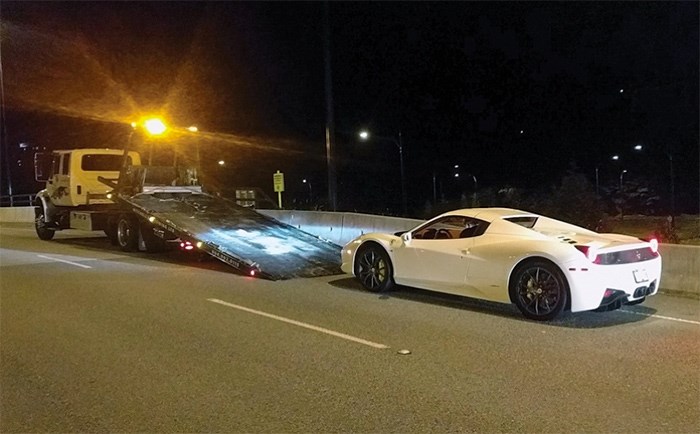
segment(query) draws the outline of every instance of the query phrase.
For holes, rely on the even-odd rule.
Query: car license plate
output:
[[[640,283],[649,281],[648,275],[646,270],[642,269],[643,270],[633,270],[633,275],[636,283]]]

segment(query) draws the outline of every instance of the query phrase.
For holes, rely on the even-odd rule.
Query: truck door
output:
[[[51,188],[51,198],[55,205],[62,206],[71,206],[73,205],[70,192],[70,153],[62,153],[55,156],[53,166],[52,175],[49,181]]]

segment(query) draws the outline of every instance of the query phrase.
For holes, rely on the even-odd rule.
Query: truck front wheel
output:
[[[133,216],[125,214],[119,216],[117,227],[117,242],[121,250],[127,252],[136,250],[138,246],[138,224],[137,219]]]
[[[38,236],[41,240],[51,240],[55,234],[55,230],[49,229],[46,222],[46,214],[43,206],[39,205],[36,209],[35,218],[35,226],[36,232]]]

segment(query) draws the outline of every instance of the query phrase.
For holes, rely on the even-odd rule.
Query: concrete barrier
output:
[[[393,233],[410,229],[420,224],[423,220],[418,220],[353,213],[339,213],[308,211],[268,210],[257,210],[261,213],[314,235],[332,242],[341,246],[360,235],[371,232]]]
[[[258,210],[263,214],[322,238],[330,241],[341,246],[363,233],[376,232],[392,233],[411,229],[423,221],[418,220],[353,213],[337,213],[310,211],[278,210]],[[663,265],[661,281],[661,288],[666,292],[691,296],[695,298],[700,296],[700,246],[693,246],[669,244],[661,244],[660,249],[663,259]],[[0,212],[0,223],[7,222],[34,222],[34,212],[33,207],[1,207]]]
[[[34,211],[34,207],[29,206],[25,207],[0,207],[0,223],[5,222],[33,222],[35,217]]]
[[[700,246],[694,246],[670,244],[661,244],[659,250],[662,256],[663,263],[662,267],[661,288],[670,292],[678,292],[694,294],[696,296],[700,296]]]

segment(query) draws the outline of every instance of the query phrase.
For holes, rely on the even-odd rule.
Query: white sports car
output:
[[[567,308],[573,312],[592,310],[613,310],[624,304],[637,304],[658,292],[662,263],[656,240],[644,241],[630,236],[615,234],[601,234],[564,222],[520,210],[501,208],[479,208],[452,211],[438,216],[407,232],[394,234],[367,233],[350,242],[342,249],[342,270],[357,277],[365,288],[371,291],[384,291],[397,284],[505,303],[514,303],[526,317],[537,320],[551,320]]]

